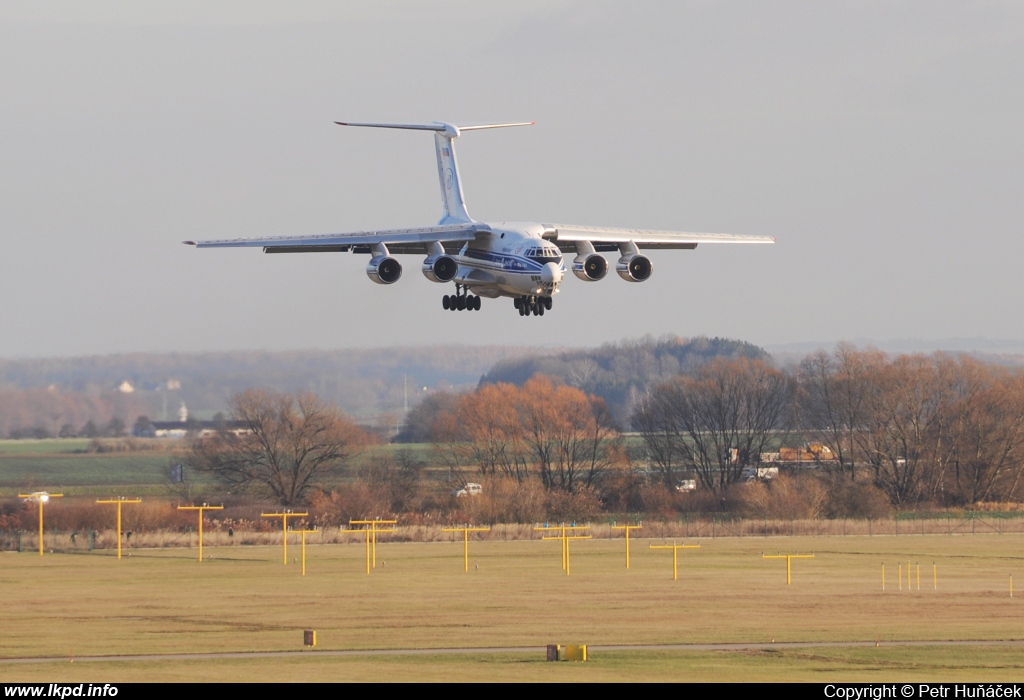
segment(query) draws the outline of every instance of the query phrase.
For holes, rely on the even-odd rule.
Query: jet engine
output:
[[[621,278],[627,281],[634,282],[641,282],[649,279],[653,271],[653,265],[649,258],[638,253],[624,255],[618,259],[616,266],[616,271]]]
[[[606,276],[609,266],[607,261],[602,255],[595,253],[580,254],[575,257],[572,264],[572,270],[576,277],[585,281],[598,281],[602,279]]]
[[[431,255],[425,259],[422,265],[422,272],[427,279],[433,282],[442,283],[450,282],[454,278],[458,271],[458,263],[451,257],[447,255]]]
[[[366,273],[371,280],[379,284],[391,284],[397,281],[401,276],[402,272],[402,268],[400,264],[395,258],[385,255],[373,256],[369,262],[366,269]]]

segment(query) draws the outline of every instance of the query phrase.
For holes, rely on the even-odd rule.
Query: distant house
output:
[[[785,466],[800,466],[813,467],[825,462],[837,461],[837,455],[830,450],[828,446],[818,443],[811,443],[799,448],[781,447],[779,452],[765,453],[760,453],[760,463],[765,464],[777,464]]]
[[[248,424],[243,421],[206,421],[190,420],[186,422],[176,421],[152,421],[152,437],[161,438],[207,437],[223,430],[229,431],[238,434],[249,432]]]

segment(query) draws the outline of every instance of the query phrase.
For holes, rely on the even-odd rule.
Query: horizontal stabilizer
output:
[[[533,125],[533,122],[506,123],[463,126],[457,126],[442,122],[435,122],[428,124],[373,123],[341,122],[339,121],[335,124],[346,126],[417,130],[423,130],[447,133],[452,136],[458,136],[460,131],[466,131],[509,127]]]

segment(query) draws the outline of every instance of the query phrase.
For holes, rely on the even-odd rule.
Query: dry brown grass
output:
[[[915,537],[937,535],[1005,535],[1024,534],[1024,519],[974,512],[959,517],[896,519],[737,519],[722,517],[686,517],[680,521],[647,521],[639,535],[645,537],[670,538],[751,538],[762,540],[778,537]],[[155,502],[125,509],[125,531],[132,531],[132,537],[122,545],[128,549],[195,547],[197,543],[195,515],[174,511],[172,506]],[[204,542],[213,546],[271,545],[281,543],[280,520],[206,520]],[[114,528],[99,529],[93,534],[89,528],[51,532],[48,526],[44,541],[46,550],[57,552],[80,552],[117,548]],[[454,535],[442,531],[449,523],[398,526],[387,538],[391,542],[453,542]],[[493,524],[490,532],[474,534],[474,540],[493,541],[529,540],[538,537],[533,528],[543,524],[512,524]],[[37,533],[31,529],[18,533],[2,533],[0,548],[25,551],[38,551]],[[328,527],[307,538],[307,542],[324,545],[362,542],[362,535],[345,533],[336,527]],[[589,523],[589,533],[600,540],[622,535],[612,529],[614,523]],[[109,506],[86,504],[82,510],[102,509],[103,520],[110,521],[115,516]],[[177,528],[162,528],[157,526],[165,516],[178,522]],[[73,524],[75,519],[64,516],[61,524]]]
[[[298,565],[281,566],[280,547],[207,545],[208,562],[197,564],[194,550],[133,550],[131,558],[117,562],[111,553],[38,557],[29,553],[4,555],[5,636],[0,640],[1,656],[84,654],[295,648],[300,628],[316,627],[326,648],[370,648],[540,644],[577,639],[595,644],[620,644],[790,640],[1009,639],[1018,638],[1024,602],[1007,596],[1007,575],[1017,567],[1024,582],[1024,566],[1017,537],[989,537],[702,539],[702,548],[681,553],[681,580],[671,581],[671,555],[645,548],[649,541],[634,540],[632,570],[624,570],[622,540],[573,542],[571,578],[561,573],[557,542],[489,541],[471,543],[471,572],[462,573],[459,543],[380,543],[378,568],[369,577],[363,572],[364,550],[360,544],[309,546],[308,577],[301,578]],[[760,559],[762,551],[816,551],[816,559],[794,562],[794,586],[785,586],[784,563]],[[923,564],[923,591],[895,591],[898,561]],[[880,591],[881,563],[888,563],[889,591]],[[938,563],[939,590],[930,590],[931,562]],[[288,558],[299,557],[299,547],[292,543]]]
[[[537,536],[529,526],[493,530],[488,540],[470,542],[470,572],[462,572],[462,545],[426,528],[416,534],[441,540],[425,543],[382,541],[378,546],[378,568],[366,576],[362,544],[310,544],[305,578],[295,562],[282,566],[280,546],[227,545],[224,532],[213,533],[205,551],[210,560],[199,565],[193,549],[135,549],[119,563],[111,551],[63,555],[3,554],[4,635],[0,636],[0,657],[95,655],[300,649],[302,628],[317,628],[321,649],[364,649],[515,646],[573,642],[595,644],[676,644],[705,642],[880,641],[886,647],[899,640],[1009,640],[1021,638],[1024,600],[1009,597],[1007,576],[1015,571],[1024,590],[1024,562],[1019,535],[682,538],[672,527],[664,536],[703,545],[680,554],[680,579],[672,581],[670,553],[648,549],[651,539],[633,539],[632,569],[625,571],[622,539],[580,541],[571,544],[571,577],[561,571],[558,543],[522,539]],[[214,662],[252,678],[294,678],[269,672],[276,663]],[[761,553],[815,552],[815,559],[794,561],[794,585],[785,585],[785,562],[761,559]],[[700,656],[666,656],[652,677],[672,679],[671,670]],[[748,655],[750,679],[787,677]],[[814,668],[815,653],[789,653],[785,668]],[[328,669],[357,665],[340,662],[305,667],[319,679],[337,678]],[[910,561],[914,572],[911,587],[896,588],[896,569]],[[851,668],[840,652],[822,652],[840,660],[822,667]],[[625,661],[617,673],[600,678],[632,679]],[[931,562],[938,564],[938,590],[931,590]],[[2,664],[0,677],[24,679],[29,675],[12,676],[10,664]],[[32,678],[54,679],[44,664]],[[881,591],[881,565],[886,564],[887,590]],[[1020,664],[1001,667],[1020,679]],[[288,559],[296,560],[301,551],[293,540]],[[560,671],[543,670],[533,677],[540,680]],[[452,661],[454,669],[468,669],[465,659]],[[916,565],[921,564],[921,589],[917,590]],[[661,535],[654,527],[640,533]]]

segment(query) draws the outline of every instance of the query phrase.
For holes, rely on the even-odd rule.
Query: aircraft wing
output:
[[[544,238],[552,241],[564,252],[576,252],[576,242],[590,242],[596,251],[608,251],[617,250],[620,243],[634,242],[639,249],[692,249],[703,243],[712,243],[773,244],[776,238],[769,236],[746,236],[712,233],[698,233],[598,227],[560,224],[545,224]]]
[[[457,252],[464,244],[490,232],[490,227],[484,224],[474,222],[470,223],[426,227],[298,236],[277,236],[261,238],[253,238],[189,241],[183,243],[200,248],[229,247],[262,247],[266,253],[346,252],[369,253],[375,244],[385,244],[391,253],[411,253],[426,254],[430,245],[435,242],[441,243],[447,252]]]

